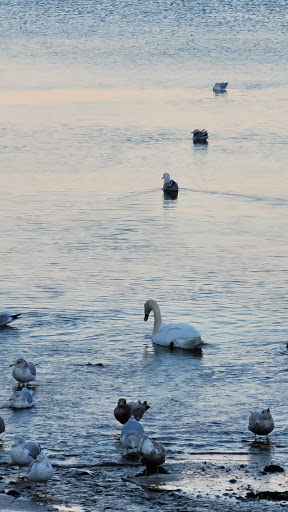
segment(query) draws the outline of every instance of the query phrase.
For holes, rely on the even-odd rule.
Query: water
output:
[[[287,470],[287,405],[285,390],[287,379],[287,219],[288,189],[286,176],[287,154],[287,2],[235,2],[139,1],[28,2],[22,1],[2,2],[1,125],[1,308],[23,313],[13,328],[1,329],[2,361],[1,384],[3,406],[7,401],[14,385],[9,366],[19,355],[38,364],[34,409],[24,411],[1,410],[6,423],[1,456],[1,492],[12,488],[39,502],[44,499],[41,487],[37,493],[16,479],[17,469],[10,466],[9,447],[17,434],[39,441],[50,457],[57,473],[48,485],[48,502],[81,510],[172,510],[193,507],[231,510],[231,496],[245,496],[249,485],[254,490],[285,490],[286,475],[260,475],[265,465],[275,461]],[[112,414],[119,397],[147,400],[151,407],[143,419],[144,430],[165,445],[167,474],[152,481],[134,477],[143,467],[124,461],[117,437],[121,429]],[[166,350],[151,343],[152,319],[143,323],[143,304],[149,297],[159,301],[164,322],[191,322],[202,334],[204,345],[202,354]],[[270,406],[276,424],[268,448],[252,445],[253,435],[247,430],[249,410]],[[177,201],[163,199],[161,176],[167,170],[181,187]],[[191,130],[206,127],[210,140],[208,146],[192,146]],[[215,81],[229,81],[228,94],[216,95],[211,91]],[[281,510],[277,503],[261,502],[254,510]],[[233,500],[233,510],[251,510],[251,504]],[[159,493],[151,492],[147,487],[156,485]]]

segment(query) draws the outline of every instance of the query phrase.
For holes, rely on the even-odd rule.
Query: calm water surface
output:
[[[261,476],[264,465],[275,462],[287,469],[287,237],[288,184],[287,179],[287,2],[240,2],[136,1],[30,2],[2,1],[1,123],[0,127],[1,191],[1,308],[23,313],[20,321],[0,332],[2,351],[1,400],[6,429],[2,439],[0,490],[14,489],[31,498],[34,492],[16,478],[18,470],[10,466],[9,449],[17,434],[40,442],[57,470],[48,487],[48,502],[72,505],[78,510],[174,511],[189,507],[251,510],[250,504],[232,502],[224,493],[245,496],[249,485],[254,490],[286,490],[287,476]],[[119,397],[146,399],[151,406],[143,420],[145,432],[165,444],[167,474],[150,483],[134,477],[142,468],[124,461],[118,440],[120,429],[112,413]],[[159,301],[164,322],[191,322],[201,333],[205,344],[201,354],[173,351],[151,344],[152,320],[143,323],[143,304],[149,297]],[[14,412],[4,407],[15,385],[8,365],[20,356],[38,363],[34,409]],[[253,446],[253,435],[247,429],[249,411],[270,406],[276,425],[268,447]],[[161,176],[167,170],[181,187],[177,201],[163,199]],[[195,128],[207,128],[210,140],[208,146],[192,146],[191,131]],[[218,96],[211,91],[215,81],[229,81],[228,92]],[[263,502],[255,510],[284,510],[279,504]],[[164,490],[161,494],[147,490],[150,484]],[[34,499],[41,502],[41,487]],[[237,483],[228,482],[236,475]]]

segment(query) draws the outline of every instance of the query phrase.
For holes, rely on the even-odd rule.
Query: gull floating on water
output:
[[[9,398],[10,402],[9,407],[18,409],[23,408],[29,408],[35,405],[35,403],[33,399],[33,392],[25,387],[24,387],[20,390],[14,391],[12,396],[13,397]]]
[[[36,377],[36,369],[35,365],[31,362],[26,363],[28,362],[26,360],[22,358],[18,358],[15,363],[10,364],[10,367],[14,366],[12,373],[13,378],[19,382],[20,383],[27,383],[31,381],[34,381]]]
[[[11,314],[7,312],[1,312],[0,315],[0,327],[3,326],[7,325],[19,318],[22,315],[20,314]]]
[[[19,467],[19,473],[20,471],[20,467],[27,466],[40,454],[41,448],[39,444],[32,441],[26,441],[22,438],[17,438],[12,445],[10,452],[10,457],[13,463],[17,464]]]
[[[170,179],[170,174],[168,173],[164,173],[162,177],[163,180],[164,178],[163,191],[164,193],[172,198],[176,198],[178,194],[178,185],[175,181]]]
[[[200,334],[193,326],[185,323],[162,324],[161,315],[159,306],[155,300],[149,299],[144,306],[144,321],[148,320],[150,312],[153,311],[154,317],[154,323],[152,335],[152,339],[154,343],[165,346],[169,346],[172,350],[175,347],[192,350],[201,348],[203,344]]]
[[[204,144],[208,142],[207,140],[208,138],[208,134],[207,130],[203,129],[202,130],[196,129],[192,132],[193,136],[193,143],[200,143]]]
[[[248,429],[255,434],[255,441],[257,435],[263,436],[267,436],[268,441],[268,434],[272,432],[274,428],[274,423],[269,407],[268,409],[260,411],[251,412],[249,419]]]
[[[141,438],[144,434],[144,430],[141,424],[133,416],[122,426],[121,433],[120,442],[123,448],[126,448],[127,452],[138,452],[140,444]]]
[[[216,92],[225,92],[227,88],[228,84],[228,82],[216,82],[214,86],[213,87],[213,91]]]
[[[54,471],[52,466],[46,454],[45,455],[42,451],[37,457],[30,465],[27,475],[30,480],[36,483],[45,483],[45,491],[46,489],[46,484],[49,479],[53,477]]]
[[[147,403],[147,401],[141,402],[139,399],[137,403],[132,401],[127,403],[126,399],[122,398],[118,400],[118,404],[114,411],[114,416],[120,423],[124,425],[129,419],[132,415],[138,422],[142,418],[146,410],[147,410],[151,407]]]
[[[157,472],[158,473],[159,466],[165,462],[165,447],[148,436],[143,436],[140,443],[140,448],[139,450],[141,455],[141,459],[144,465],[146,466],[145,475]]]

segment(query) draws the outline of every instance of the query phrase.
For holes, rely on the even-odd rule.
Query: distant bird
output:
[[[151,407],[147,403],[147,401],[141,402],[139,399],[138,402],[126,402],[126,399],[122,398],[118,400],[118,404],[114,411],[114,416],[121,424],[125,424],[129,419],[132,415],[138,422],[142,418],[146,410],[147,410]]]
[[[149,299],[144,305],[144,321],[148,320],[150,312],[153,311],[154,317],[154,324],[152,334],[152,339],[154,343],[165,346],[169,346],[172,350],[175,347],[192,350],[201,348],[203,344],[200,333],[191,325],[183,323],[162,324],[161,314],[159,306],[155,300]]]
[[[1,313],[0,314],[0,327],[7,325],[19,318],[22,315],[20,314],[11,314],[7,312],[3,312]]]
[[[145,475],[157,472],[158,474],[159,466],[165,462],[165,447],[148,436],[143,436],[140,443],[140,449],[141,459],[143,463],[146,467]]]
[[[164,173],[162,177],[163,180],[164,178],[163,190],[164,194],[169,196],[172,198],[176,198],[178,194],[178,185],[175,181],[170,179],[170,174],[168,173]]]
[[[228,86],[228,82],[216,82],[214,86],[213,87],[213,91],[216,92],[226,92],[227,86]]]
[[[0,434],[4,432],[5,430],[5,423],[2,417],[0,415]]]
[[[208,134],[207,130],[203,129],[202,130],[196,129],[192,132],[193,136],[193,143],[195,143],[204,144],[208,142]]]
[[[132,416],[122,427],[121,432],[120,442],[123,448],[126,448],[127,452],[138,452],[141,439],[144,433],[144,430],[141,424]]]
[[[41,447],[39,444],[32,441],[26,441],[22,438],[17,438],[12,445],[10,452],[10,457],[13,463],[19,466],[19,473],[22,466],[27,466],[39,455],[41,451]]]
[[[272,432],[274,428],[274,422],[269,408],[261,411],[256,411],[251,413],[249,419],[248,429],[255,434],[255,441],[257,435],[263,436],[267,436],[267,442],[268,440],[268,434]]]
[[[22,358],[18,358],[15,363],[10,364],[10,367],[14,366],[12,373],[13,378],[19,382],[20,383],[24,383],[28,384],[28,382],[33,381],[35,380],[36,376],[36,369],[35,365],[31,362],[26,363],[28,362],[26,360]]]
[[[9,398],[10,402],[9,407],[18,409],[25,408],[29,408],[35,405],[35,403],[33,399],[33,392],[24,387],[20,390],[16,391],[14,391],[12,397]]]
[[[52,466],[46,454],[45,455],[42,451],[37,457],[30,465],[27,475],[30,480],[36,483],[45,483],[45,492],[46,490],[46,485],[48,480],[53,477],[54,471]]]

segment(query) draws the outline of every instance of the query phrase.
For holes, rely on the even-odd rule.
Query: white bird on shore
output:
[[[9,407],[18,409],[25,408],[29,408],[35,405],[35,403],[33,399],[33,392],[25,387],[24,387],[20,390],[14,391],[12,397],[9,398],[10,402]]]
[[[165,346],[169,346],[172,350],[175,347],[192,350],[201,348],[203,344],[200,334],[193,326],[185,323],[162,324],[161,315],[159,306],[155,300],[149,299],[144,306],[144,321],[148,320],[150,312],[153,311],[154,317],[154,323],[152,335],[152,339],[154,343]]]
[[[11,314],[7,312],[1,312],[0,315],[0,327],[7,325],[19,318],[22,315],[20,314]]]
[[[216,82],[214,86],[213,87],[213,91],[216,92],[225,92],[227,88],[228,84],[228,82]]]
[[[141,424],[133,416],[122,426],[121,433],[120,442],[123,448],[126,448],[127,452],[137,452],[139,448],[141,438],[144,434],[144,430]]]
[[[153,473],[158,472],[159,466],[165,462],[165,447],[148,436],[143,436],[140,443],[140,449],[141,459],[146,468],[145,474]]]
[[[20,471],[20,467],[27,466],[40,454],[41,448],[39,444],[32,441],[26,441],[22,438],[17,438],[12,445],[12,447],[9,454],[11,459],[13,463],[19,466],[19,473]]]
[[[52,466],[46,454],[45,455],[42,451],[37,457],[30,465],[27,475],[30,480],[36,483],[45,483],[45,492],[46,490],[46,485],[48,480],[53,477],[54,471]]]
[[[132,401],[127,403],[126,399],[122,398],[118,400],[117,406],[114,410],[114,415],[117,420],[122,424],[124,424],[128,421],[131,416],[134,416],[137,421],[140,421],[144,414],[150,407],[147,403],[147,401],[141,402],[139,399],[137,403]]]
[[[248,429],[255,434],[255,441],[258,435],[263,436],[267,436],[267,442],[268,440],[268,434],[272,432],[274,428],[274,423],[269,407],[268,409],[260,411],[251,412],[248,425]]]
[[[18,358],[15,363],[10,364],[10,367],[14,366],[12,373],[13,378],[19,382],[20,383],[24,383],[28,384],[28,382],[33,381],[35,380],[36,376],[36,368],[33,362],[28,362],[23,358]]]

